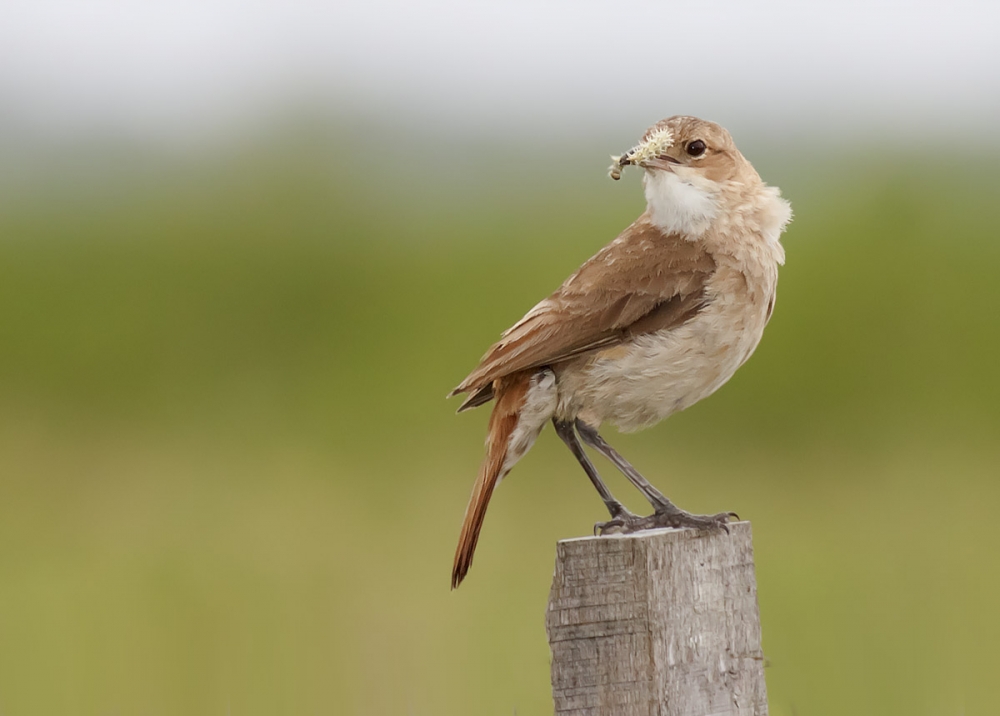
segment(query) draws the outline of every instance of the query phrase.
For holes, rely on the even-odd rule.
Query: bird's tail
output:
[[[528,427],[530,441],[523,445],[524,441],[515,439],[515,432],[524,433],[525,426],[518,432],[519,423],[534,382],[527,372],[499,379],[494,382],[495,405],[490,418],[486,446],[486,454],[467,506],[454,559],[451,584],[453,589],[461,583],[470,568],[480,532],[491,496],[497,484],[530,446],[541,427]]]

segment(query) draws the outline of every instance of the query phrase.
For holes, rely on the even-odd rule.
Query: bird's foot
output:
[[[604,522],[598,522],[594,524],[594,536],[603,535],[608,526],[614,524],[630,524],[642,519],[639,515],[634,514],[623,505],[616,501],[607,505],[608,509],[611,514],[611,520]]]
[[[691,528],[705,531],[722,530],[729,534],[729,518],[739,519],[735,512],[725,512],[712,515],[696,515],[671,506],[672,508],[660,508],[651,515],[640,517],[627,511],[605,522],[595,524],[595,534],[605,535],[610,534],[627,534],[655,528]]]

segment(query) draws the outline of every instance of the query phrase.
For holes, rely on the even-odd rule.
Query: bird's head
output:
[[[653,221],[665,232],[676,232],[689,236],[698,236],[708,229],[716,218],[732,208],[746,203],[745,197],[759,192],[763,185],[757,173],[736,147],[729,133],[718,124],[688,116],[675,116],[662,120],[648,129],[639,144],[614,160],[608,174],[618,180],[624,167],[637,166],[644,169],[644,185],[648,208]]]
[[[688,116],[673,116],[657,123],[648,129],[638,144],[620,156],[612,156],[613,162],[608,174],[614,179],[620,178],[621,170],[627,166],[639,166],[649,173],[671,172],[686,180],[701,178],[718,183],[734,180],[742,180],[747,172],[757,175],[736,147],[730,134],[722,127],[716,123]]]

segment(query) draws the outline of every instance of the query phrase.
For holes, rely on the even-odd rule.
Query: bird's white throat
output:
[[[718,213],[719,205],[717,193],[714,189],[714,182],[698,176],[683,178],[672,171],[645,171],[644,187],[649,213],[654,224],[667,233],[677,233],[694,238],[704,233]]]

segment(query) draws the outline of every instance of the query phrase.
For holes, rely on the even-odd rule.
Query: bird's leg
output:
[[[558,435],[564,442],[579,462],[602,498],[613,520],[617,519],[634,520],[639,518],[627,510],[622,503],[615,499],[606,485],[600,477],[595,467],[586,454],[577,436],[572,423],[568,421],[560,421],[553,417],[553,424]],[[598,523],[595,527],[595,533],[599,526],[606,523]]]
[[[598,434],[597,430],[577,419],[576,428],[585,443],[599,452],[615,465],[646,498],[656,510],[677,510],[676,506],[643,476]]]
[[[728,532],[728,524],[730,517],[738,517],[736,513],[726,512],[713,515],[696,515],[680,509],[647,480],[622,456],[599,435],[597,430],[581,421],[576,419],[575,427],[585,443],[599,452],[615,465],[636,488],[644,495],[654,508],[654,513],[647,517],[624,516],[620,517],[613,514],[610,521],[597,526],[601,532],[633,532],[658,527],[690,527],[698,529],[723,529]]]

